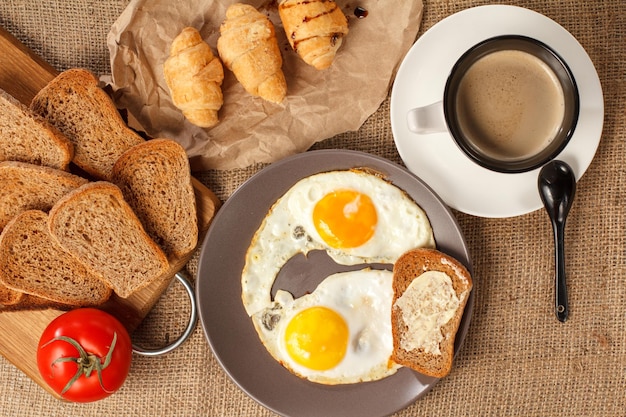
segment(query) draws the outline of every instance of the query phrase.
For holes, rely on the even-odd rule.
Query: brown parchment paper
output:
[[[283,69],[288,83],[288,95],[282,104],[273,104],[247,94],[227,68],[223,85],[224,104],[219,113],[220,123],[211,129],[202,129],[186,121],[181,113],[173,104],[163,77],[162,66],[168,56],[171,41],[186,26],[196,27],[215,52],[220,25],[232,0],[133,0],[113,25],[107,39],[111,60],[111,84],[118,107],[126,109],[139,125],[135,127],[154,137],[166,137],[176,140],[186,149],[194,170],[243,168],[256,163],[268,163],[307,149],[316,142],[344,132],[357,130],[385,99],[399,63],[415,40],[421,22],[423,5],[421,0],[408,0],[392,3],[373,0],[337,1],[348,19],[350,33],[345,38],[332,67],[319,71],[305,64],[289,46],[277,12],[277,1],[246,1],[269,16],[274,24],[283,58]],[[358,5],[368,11],[366,18],[358,19],[353,12]]]

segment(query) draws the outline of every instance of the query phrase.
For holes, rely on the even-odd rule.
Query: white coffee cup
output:
[[[447,131],[461,150],[474,162],[493,171],[509,173],[523,172],[538,168],[558,155],[567,144],[573,133],[578,120],[579,108],[579,97],[576,81],[566,63],[547,45],[535,39],[519,35],[505,35],[488,39],[474,46],[464,53],[454,65],[447,80],[442,101],[410,110],[407,115],[408,128],[412,132],[423,135]]]

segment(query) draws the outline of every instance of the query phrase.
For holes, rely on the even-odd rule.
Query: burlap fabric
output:
[[[546,214],[541,210],[519,217],[504,219],[487,219],[456,213],[472,254],[477,282],[475,311],[468,337],[451,374],[415,404],[397,414],[401,416],[425,415],[478,416],[626,416],[626,235],[622,227],[626,224],[626,170],[623,163],[626,157],[626,1],[603,0],[576,1],[527,0],[508,3],[530,8],[553,18],[573,34],[587,50],[598,71],[604,91],[606,111],[604,131],[596,158],[578,185],[576,199],[567,224],[567,262],[571,310],[570,320],[564,325],[556,321],[553,311],[553,272],[552,235]],[[240,391],[218,365],[199,327],[188,342],[167,356],[156,358],[135,357],[129,378],[120,391],[108,399],[88,405],[65,404],[53,398],[4,359],[0,359],[0,415],[7,416],[265,416],[274,415]],[[83,66],[99,74],[109,72],[109,60],[105,40],[110,26],[127,5],[129,0],[3,0],[0,4],[0,24],[59,70]],[[399,162],[389,123],[388,99],[359,131],[343,134],[317,144],[313,148],[345,148],[366,151]],[[183,291],[172,286],[134,337],[145,344],[159,344],[181,331],[188,309]],[[198,173],[198,177],[224,200],[261,165],[242,170]],[[493,2],[481,1],[432,1],[425,1],[424,16],[420,34],[445,17],[464,8]],[[189,273],[196,274],[197,256],[188,265]]]

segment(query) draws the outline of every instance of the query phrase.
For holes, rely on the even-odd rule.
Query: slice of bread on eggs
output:
[[[394,265],[393,274],[393,298],[391,319],[394,348],[391,358],[394,362],[433,377],[444,377],[450,372],[454,354],[454,342],[472,286],[472,279],[467,269],[457,260],[437,250],[420,248],[408,251],[399,258]]]

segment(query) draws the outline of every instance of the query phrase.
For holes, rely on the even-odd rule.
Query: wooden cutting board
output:
[[[39,337],[49,322],[62,313],[62,311],[49,309],[38,311],[26,311],[0,312],[0,353],[37,383],[55,395],[42,380],[37,369],[36,360],[36,351]],[[58,71],[38,57],[0,26],[0,87],[28,106],[37,92],[58,74]],[[104,308],[117,316],[131,332],[136,328],[158,300],[160,296],[170,283],[175,274],[189,261],[191,255],[170,261],[170,270],[148,287],[138,292],[127,299],[122,299],[114,295]],[[219,199],[208,188],[192,177],[196,197],[200,235],[199,242],[201,242],[216,211],[220,205]]]

